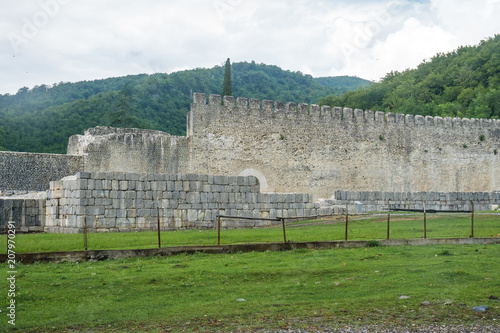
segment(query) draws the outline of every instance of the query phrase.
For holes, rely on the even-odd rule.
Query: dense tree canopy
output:
[[[326,105],[387,111],[398,113],[456,117],[479,118],[500,118],[500,34],[473,47],[471,46],[462,47],[451,53],[437,55],[430,60],[421,64],[415,69],[402,72],[392,72],[386,75],[382,81],[356,91],[350,91],[341,96],[328,95],[320,100],[320,105]]]
[[[1,150],[5,149],[3,147],[5,132],[1,126],[0,127],[0,150]]]
[[[52,86],[42,85],[31,88],[23,87],[14,95],[0,95],[0,124],[5,132],[3,144],[3,148],[14,151],[64,153],[70,135],[81,134],[88,128],[96,126],[108,126],[139,127],[165,131],[174,135],[185,135],[186,114],[189,109],[193,92],[220,94],[224,76],[224,66],[217,66],[210,69],[199,69],[176,72],[171,74],[137,75],[100,80],[71,83],[59,83]],[[369,85],[368,81],[351,77],[327,78],[323,81],[298,72],[285,71],[276,66],[272,66],[250,62],[232,63],[232,77],[233,95],[241,97],[312,103],[316,103],[323,96],[331,94],[337,96],[351,89]]]
[[[276,66],[246,62],[235,63],[231,65],[232,92],[234,96],[308,103],[326,105],[387,111],[398,113],[457,117],[500,118],[500,34],[475,46],[464,46],[451,53],[437,55],[412,70],[388,73],[379,83],[372,84],[368,81],[354,77],[336,77],[316,78],[297,72],[286,71]],[[192,101],[192,92],[199,92],[219,94],[224,81],[225,66],[215,66],[214,68],[182,71],[169,74],[137,75],[99,80],[36,86],[31,89],[22,86],[15,95],[5,94],[0,96],[0,148],[15,151],[65,153],[69,136],[82,133],[85,129],[99,125],[106,126],[140,127],[165,131],[175,135],[185,135],[186,114]]]

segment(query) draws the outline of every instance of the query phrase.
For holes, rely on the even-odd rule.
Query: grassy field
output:
[[[16,236],[16,253],[84,250],[83,234],[21,234]],[[287,240],[296,242],[313,241],[344,240],[345,236],[345,219],[340,217],[333,221],[310,221],[289,223],[286,232]],[[158,246],[157,237],[157,232],[141,232],[137,233],[88,233],[88,249],[94,250],[105,249],[153,248]],[[427,223],[427,238],[468,238],[471,234],[471,224],[470,215],[455,215],[428,214]],[[352,217],[348,225],[348,240],[368,240],[385,239],[387,235],[387,216],[383,214],[379,216],[362,216]],[[272,228],[221,230],[221,244],[253,243],[258,242],[283,242],[283,229],[279,226]],[[217,245],[217,230],[184,230],[180,231],[161,232],[162,246],[198,245]],[[395,214],[391,215],[390,232],[390,239],[403,239],[422,238],[424,234],[424,227],[422,214],[409,214],[400,215]],[[500,215],[488,214],[475,214],[474,237],[500,237]],[[6,253],[6,237],[0,235],[0,253]]]
[[[311,250],[296,250],[284,252],[245,253],[216,255],[200,254],[150,258],[138,258],[96,262],[18,265],[16,276],[16,329],[27,332],[128,332],[133,331],[166,332],[186,331],[191,332],[249,331],[265,328],[289,328],[340,327],[344,325],[418,326],[433,323],[449,323],[495,325],[500,321],[500,302],[489,298],[492,294],[500,297],[500,245],[448,245],[444,246],[394,247],[379,247],[355,249]],[[7,268],[0,271],[1,291],[6,293]],[[472,306],[488,305],[490,310],[480,315],[473,313]],[[1,315],[0,328],[8,327],[6,315]],[[1,303],[2,314],[7,313],[6,302]],[[420,304],[425,301],[431,302],[427,307]]]

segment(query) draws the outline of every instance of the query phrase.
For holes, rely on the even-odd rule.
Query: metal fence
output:
[[[256,217],[245,217],[220,214],[220,210],[216,216],[217,241],[217,245],[221,246],[221,233],[222,227],[221,223],[222,219],[243,220],[269,221],[281,224],[283,243],[287,243],[287,221],[291,221],[304,220],[302,221],[338,217],[342,217],[342,215],[317,215],[311,216],[289,217],[262,218]],[[427,238],[427,214],[432,213],[466,213],[470,214],[470,238],[474,238],[474,204],[471,200],[471,210],[434,210],[436,209],[426,210],[424,201],[423,205],[423,209],[409,209],[397,206],[388,201],[387,204],[387,240],[390,240],[391,230],[391,212],[402,212],[423,213],[423,238]],[[348,204],[346,204],[345,213],[345,233],[344,240],[348,242],[349,232],[350,215],[348,209]],[[162,248],[160,215],[158,212],[157,228],[150,231],[157,231],[157,240],[158,248]],[[87,225],[85,216],[84,218],[83,239],[83,246],[85,251],[88,251]],[[7,233],[7,238],[9,237]]]

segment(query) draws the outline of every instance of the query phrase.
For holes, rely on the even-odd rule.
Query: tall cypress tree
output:
[[[111,119],[110,126],[115,127],[125,128],[132,127],[141,127],[141,123],[137,118],[130,115],[132,109],[131,104],[131,100],[132,90],[130,87],[130,81],[124,85],[119,93],[117,106],[117,110],[110,115]]]
[[[227,96],[232,96],[232,91],[231,72],[231,66],[229,57],[226,61],[225,66],[224,79],[223,86],[222,97]]]

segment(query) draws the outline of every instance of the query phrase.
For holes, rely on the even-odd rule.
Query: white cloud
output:
[[[475,1],[470,1],[432,0],[430,8],[436,17],[436,21],[445,29],[453,33],[468,44],[476,44],[479,42],[478,38],[484,38],[489,37],[496,33],[500,33],[498,17],[500,16],[500,1],[495,0]]]
[[[283,1],[203,0],[178,1],[150,0],[141,2],[118,0],[101,1],[93,0],[33,0],[10,2],[4,5],[0,20],[0,65],[1,72],[0,93],[14,93],[21,87],[65,81],[75,81],[142,73],[169,72],[182,69],[220,65],[228,56],[233,61],[257,61],[318,76],[335,75],[355,75],[376,81],[390,71],[415,67],[425,58],[429,58],[440,52],[449,52],[461,45],[476,44],[482,39],[500,32],[500,0],[467,1],[435,0],[414,1],[406,0],[344,0],[332,2],[317,0]]]
[[[454,35],[444,30],[438,26],[425,26],[415,18],[409,18],[405,23],[402,29],[389,35],[387,39],[383,42],[378,42],[372,49],[370,53],[372,57],[379,65],[378,67],[383,68],[383,72],[387,73],[392,70],[402,71],[411,67],[414,67],[423,61],[433,56],[443,50],[448,50],[453,47],[456,41]],[[372,71],[372,76],[376,74]]]

